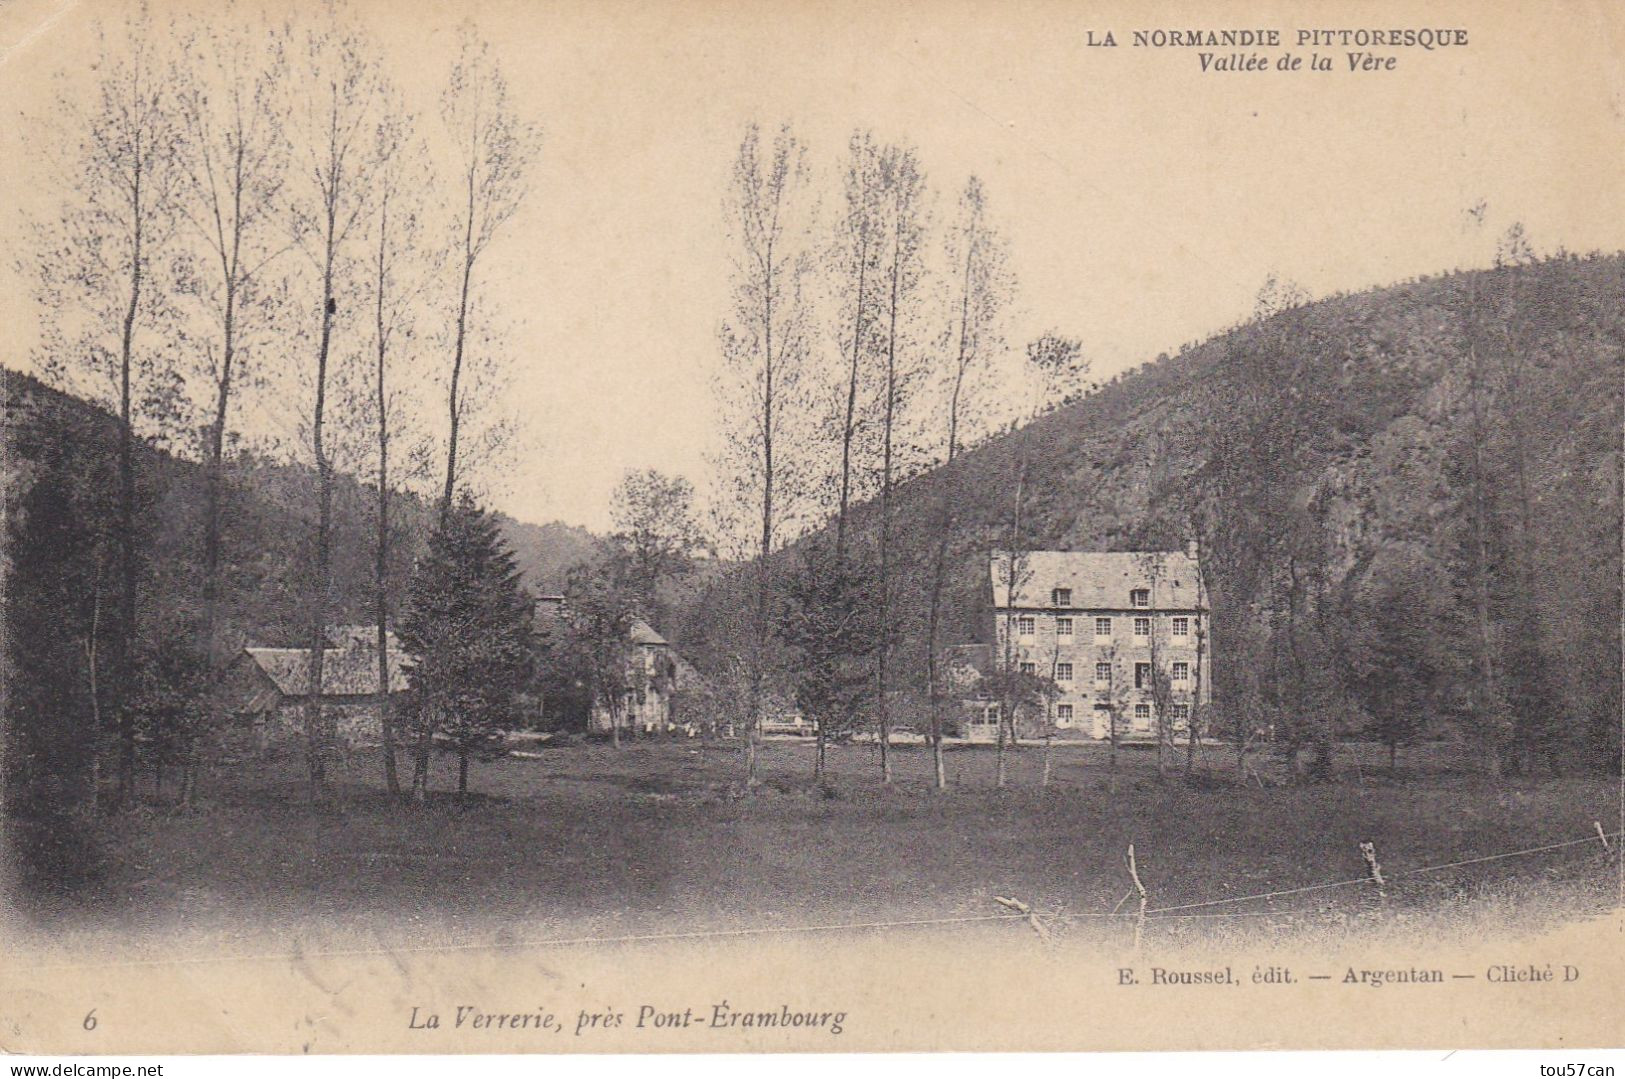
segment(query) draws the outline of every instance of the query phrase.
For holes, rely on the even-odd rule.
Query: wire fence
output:
[[[509,941],[456,943],[242,955],[221,954],[192,957],[170,957],[81,964],[74,963],[47,965],[35,969],[74,969],[93,966],[159,966],[246,962],[287,962],[320,958],[345,958],[643,944],[854,932],[870,932],[1026,921],[1046,943],[1052,939],[1051,926],[1072,921],[1134,922],[1137,948],[1145,925],[1156,921],[1264,918],[1288,918],[1317,912],[1300,910],[1212,911],[1212,907],[1266,901],[1361,886],[1382,888],[1387,882],[1590,845],[1618,860],[1624,850],[1619,843],[1625,831],[1606,832],[1596,823],[1594,833],[1581,838],[1383,873],[1373,857],[1368,876],[1229,897],[1133,910],[1120,909],[1136,892],[1132,890],[1112,911],[1037,910],[1014,898],[994,897],[1004,911],[956,916],[835,922],[804,925],[770,925],[724,929],[704,929],[612,935],[588,935]]]

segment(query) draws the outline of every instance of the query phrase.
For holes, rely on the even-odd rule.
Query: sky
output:
[[[982,177],[1020,288],[1007,337],[1017,345],[1050,328],[1079,339],[1101,379],[1242,321],[1271,273],[1320,296],[1491,261],[1498,232],[1521,221],[1538,251],[1625,249],[1625,73],[1625,14],[1605,2],[1426,5],[1355,3],[1157,3],[744,0],[541,2],[362,0],[354,5],[408,91],[428,95],[451,64],[457,25],[469,16],[492,42],[510,80],[515,110],[545,133],[528,200],[494,247],[483,287],[506,323],[515,379],[511,394],[527,447],[495,490],[500,507],[523,519],[607,527],[610,491],[628,468],[657,467],[707,485],[706,455],[718,438],[711,384],[728,294],[729,247],[722,206],[728,171],[746,123],[790,124],[809,148],[825,200],[837,199],[839,157],[854,128],[915,145],[945,214],[968,174]],[[61,190],[21,139],[51,113],[53,94],[83,92],[96,19],[118,15],[118,4],[77,0],[0,0],[0,245],[17,252],[28,215],[50,215]],[[1255,50],[1133,47],[1133,29],[1278,28],[1287,43],[1305,28],[1465,28],[1467,47],[1371,49],[1398,58],[1393,71],[1349,72],[1345,48],[1262,49],[1271,71],[1201,71],[1198,54]],[[27,370],[39,329],[27,282],[8,257],[0,268],[0,362]],[[1273,70],[1287,53],[1333,60],[1331,72]],[[1489,207],[1484,228],[1466,229],[1466,208],[1481,200]],[[1111,30],[1118,48],[1088,46]],[[189,7],[153,0],[160,13]]]

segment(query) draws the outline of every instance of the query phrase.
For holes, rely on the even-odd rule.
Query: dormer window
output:
[[[1052,590],[1052,606],[1060,608],[1070,607],[1072,604],[1072,590],[1069,588],[1063,588],[1057,587]]]
[[[1148,608],[1150,605],[1150,589],[1142,588],[1131,589],[1130,598],[1130,606],[1136,608]]]

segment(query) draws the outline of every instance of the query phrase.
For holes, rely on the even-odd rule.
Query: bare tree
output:
[[[401,793],[397,769],[397,731],[390,693],[389,600],[396,584],[393,567],[391,502],[394,486],[421,478],[428,470],[428,446],[416,406],[419,402],[395,377],[400,366],[420,358],[419,312],[422,298],[439,264],[424,243],[424,208],[418,195],[428,163],[412,133],[414,119],[396,94],[380,93],[381,113],[374,130],[374,198],[369,213],[371,230],[367,264],[372,314],[372,343],[369,386],[357,415],[371,424],[375,499],[373,601],[377,655],[377,702],[386,786],[392,796]]]
[[[316,275],[316,342],[311,375],[314,393],[309,422],[310,447],[319,485],[309,606],[308,694],[304,718],[307,762],[312,798],[321,803],[329,797],[325,767],[333,738],[321,702],[329,599],[333,486],[333,466],[324,441],[330,364],[341,290],[351,299],[355,293],[348,278],[350,249],[364,221],[374,166],[372,141],[378,74],[357,33],[334,20],[305,33],[300,76],[307,89],[296,117],[303,154],[299,169],[301,182],[291,197],[292,229],[313,261]],[[346,306],[346,316],[356,315],[356,305]]]
[[[838,227],[839,240],[834,258],[842,301],[839,315],[846,368],[838,396],[840,457],[836,518],[835,556],[838,563],[846,558],[849,507],[854,495],[854,477],[866,472],[854,458],[861,445],[859,437],[873,407],[865,388],[885,309],[882,270],[886,227],[880,151],[868,131],[852,135],[844,183],[845,209]]]
[[[936,521],[936,543],[932,569],[927,635],[927,678],[935,781],[939,790],[947,787],[943,747],[945,692],[940,653],[943,591],[946,583],[949,543],[956,526],[955,509],[960,492],[959,476],[953,467],[960,449],[962,417],[975,412],[981,375],[988,370],[991,357],[1001,346],[997,321],[1012,297],[1013,281],[1007,269],[1004,244],[987,219],[985,194],[979,178],[970,177],[959,202],[958,216],[948,240],[948,261],[959,288],[952,330],[953,353],[942,352],[940,415],[944,430]]]
[[[462,426],[470,410],[464,387],[478,268],[495,237],[516,213],[526,194],[526,175],[537,150],[538,138],[533,128],[516,118],[507,101],[507,82],[490,54],[490,46],[465,26],[460,54],[441,99],[442,115],[457,153],[457,184],[454,217],[457,294],[452,333],[452,354],[447,386],[447,432],[445,478],[439,506],[442,519],[450,512],[459,475],[459,454]]]
[[[923,257],[926,225],[925,182],[913,149],[889,146],[880,159],[880,173],[888,227],[885,284],[888,293],[882,397],[880,415],[882,445],[879,482],[878,592],[880,640],[876,649],[876,714],[882,782],[891,783],[889,673],[890,649],[898,630],[893,613],[892,528],[894,486],[897,476],[899,426],[918,364],[914,337],[925,274]]]
[[[276,259],[290,247],[279,209],[288,158],[284,90],[287,36],[279,29],[235,22],[208,35],[194,33],[185,43],[187,60],[176,94],[181,185],[176,207],[186,225],[187,251],[176,262],[182,276],[178,291],[194,299],[203,323],[197,333],[203,374],[212,399],[204,435],[205,488],[203,514],[203,616],[199,631],[199,651],[214,665],[221,659],[218,630],[222,490],[230,408],[252,352],[268,343],[282,297],[280,283],[271,275]],[[188,737],[184,753],[181,802],[189,802],[196,780],[195,738]]]
[[[803,206],[808,177],[803,148],[787,127],[779,129],[770,146],[762,146],[759,129],[754,124],[746,129],[733,169],[729,215],[735,246],[731,314],[720,331],[723,366],[716,385],[725,442],[716,463],[720,471],[719,512],[737,525],[754,518],[755,579],[754,610],[748,652],[748,716],[745,735],[747,784],[756,782],[757,752],[772,639],[773,552],[796,518],[803,493],[795,449],[804,432],[805,401],[800,375],[807,351],[804,283],[809,267]]]
[[[116,524],[120,589],[107,705],[117,729],[119,806],[134,797],[137,728],[127,695],[138,619],[137,491],[135,449],[137,423],[164,426],[181,404],[180,374],[172,358],[164,354],[157,330],[171,323],[173,310],[158,278],[158,259],[175,235],[178,173],[168,73],[152,45],[152,29],[144,12],[113,30],[101,26],[99,72],[93,106],[82,114],[70,108],[61,143],[71,147],[63,172],[68,195],[59,221],[36,228],[37,256],[32,267],[38,298],[45,312],[39,369],[62,388],[112,402],[118,418],[118,490]]]

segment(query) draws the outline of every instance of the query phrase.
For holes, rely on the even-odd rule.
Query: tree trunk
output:
[[[931,715],[934,771],[937,790],[946,789],[942,714],[945,696],[939,681],[939,660],[942,592],[944,587],[949,540],[954,520],[952,510],[956,486],[951,468],[957,458],[957,431],[960,403],[969,354],[968,330],[973,244],[967,243],[964,281],[962,286],[958,349],[953,383],[949,398],[948,432],[945,462],[941,475],[948,487],[943,496],[938,524],[938,540],[934,561],[928,621],[928,686],[931,699]]]
[[[1489,756],[1495,774],[1499,775],[1502,767],[1501,722],[1489,588],[1488,481],[1483,455],[1483,444],[1487,435],[1483,396],[1483,372],[1477,344],[1478,328],[1478,301],[1476,285],[1470,285],[1469,301],[1468,344],[1469,397],[1472,448],[1471,496],[1473,504],[1472,550],[1473,554],[1472,568],[1478,671],[1478,719],[1490,749]]]
[[[890,301],[886,372],[886,391],[883,421],[882,481],[879,504],[880,519],[879,566],[880,638],[877,651],[877,713],[882,783],[892,783],[889,737],[888,663],[892,636],[890,557],[895,412],[897,392],[896,363],[898,302],[900,278],[901,221],[894,231],[894,247],[890,281]]]
[[[310,606],[308,680],[305,713],[307,763],[312,800],[320,804],[328,800],[326,761],[329,740],[321,700],[326,642],[326,618],[331,556],[332,470],[323,446],[328,358],[336,303],[332,293],[336,225],[334,204],[329,200],[327,211],[326,249],[323,276],[321,325],[317,356],[316,395],[312,419],[312,444],[318,478],[318,512],[315,559]]]
[[[99,783],[100,777],[100,761],[103,751],[103,719],[100,705],[99,670],[98,664],[102,599],[102,550],[98,543],[93,589],[91,623],[85,646],[92,725],[90,744],[92,748],[91,760],[92,770],[89,810],[98,810],[100,803]]]
[[[387,645],[386,602],[381,589],[376,598],[378,665],[379,690],[377,696],[386,787],[389,794],[396,797],[401,793],[397,769],[397,750],[392,703],[390,696],[390,671]]]
[[[938,710],[933,710],[932,749],[934,776],[935,785],[938,790],[946,790],[947,784],[943,738],[943,727]]]
[[[223,483],[224,432],[228,412],[235,354],[235,306],[236,292],[234,275],[228,272],[223,319],[222,364],[215,386],[216,396],[213,421],[209,433],[209,443],[205,477],[203,601],[203,620],[200,632],[202,651],[211,674],[217,671],[217,635],[220,548],[221,491]],[[218,718],[211,703],[209,725],[216,725]],[[183,804],[187,804],[186,784],[183,780]],[[189,760],[187,766],[189,773],[195,767]]]
[[[944,582],[949,528],[947,499],[944,499],[937,549],[933,569],[933,575],[928,617],[927,650],[927,667],[930,727],[936,788],[940,790],[946,789],[946,778],[943,754],[943,713],[946,695],[941,684],[940,642],[941,596]],[[950,446],[948,461],[952,463],[954,449]]]
[[[119,485],[119,535],[121,562],[121,602],[119,614],[118,677],[114,705],[119,741],[119,804],[124,804],[135,797],[136,769],[135,719],[124,688],[133,682],[133,657],[136,640],[137,571],[135,525],[135,488],[131,382],[133,358],[133,333],[143,285],[142,257],[141,172],[138,161],[134,176],[132,251],[129,300],[123,321],[120,360]]]
[[[473,243],[473,228],[476,188],[474,167],[471,163],[469,170],[465,230],[459,303],[455,329],[453,365],[449,382],[448,401],[449,423],[446,473],[440,506],[440,519],[443,526],[449,516],[454,499],[461,413],[459,397],[459,388],[465,352],[467,311],[475,253]]]
[[[400,785],[397,771],[396,736],[390,693],[390,674],[388,650],[388,562],[390,547],[389,522],[389,451],[390,437],[387,383],[387,330],[385,316],[385,290],[387,281],[388,205],[386,190],[381,208],[376,283],[375,328],[377,349],[375,406],[377,410],[378,461],[374,579],[374,611],[376,631],[378,684],[377,695],[386,789],[391,796],[399,797]]]
[[[426,802],[429,763],[432,744],[430,740],[431,736],[424,736],[419,739],[414,754],[414,764],[412,786],[412,799],[415,804],[421,805]]]
[[[858,283],[843,428],[840,495],[836,523],[836,566],[839,571],[844,565],[846,550],[846,535],[851,485],[851,451],[855,433],[855,416],[859,378],[867,262],[868,238],[866,228],[860,249]]]
[[[746,747],[746,782],[747,788],[756,786],[758,782],[758,727],[756,721],[753,719],[747,722],[747,728],[745,733]]]
[[[468,795],[468,774],[469,756],[467,748],[459,749],[458,793],[460,797]]]
[[[1006,719],[1001,713],[997,725],[996,777],[995,782],[995,789],[1003,789],[1006,784],[1007,773],[1006,754]]]
[[[757,740],[763,713],[767,657],[770,595],[772,584],[770,560],[774,519],[774,420],[775,416],[772,295],[774,271],[773,243],[770,239],[766,247],[763,318],[764,344],[762,436],[763,440],[763,486],[760,543],[758,554],[757,585],[749,710],[746,720],[746,785],[753,788],[758,782]]]

